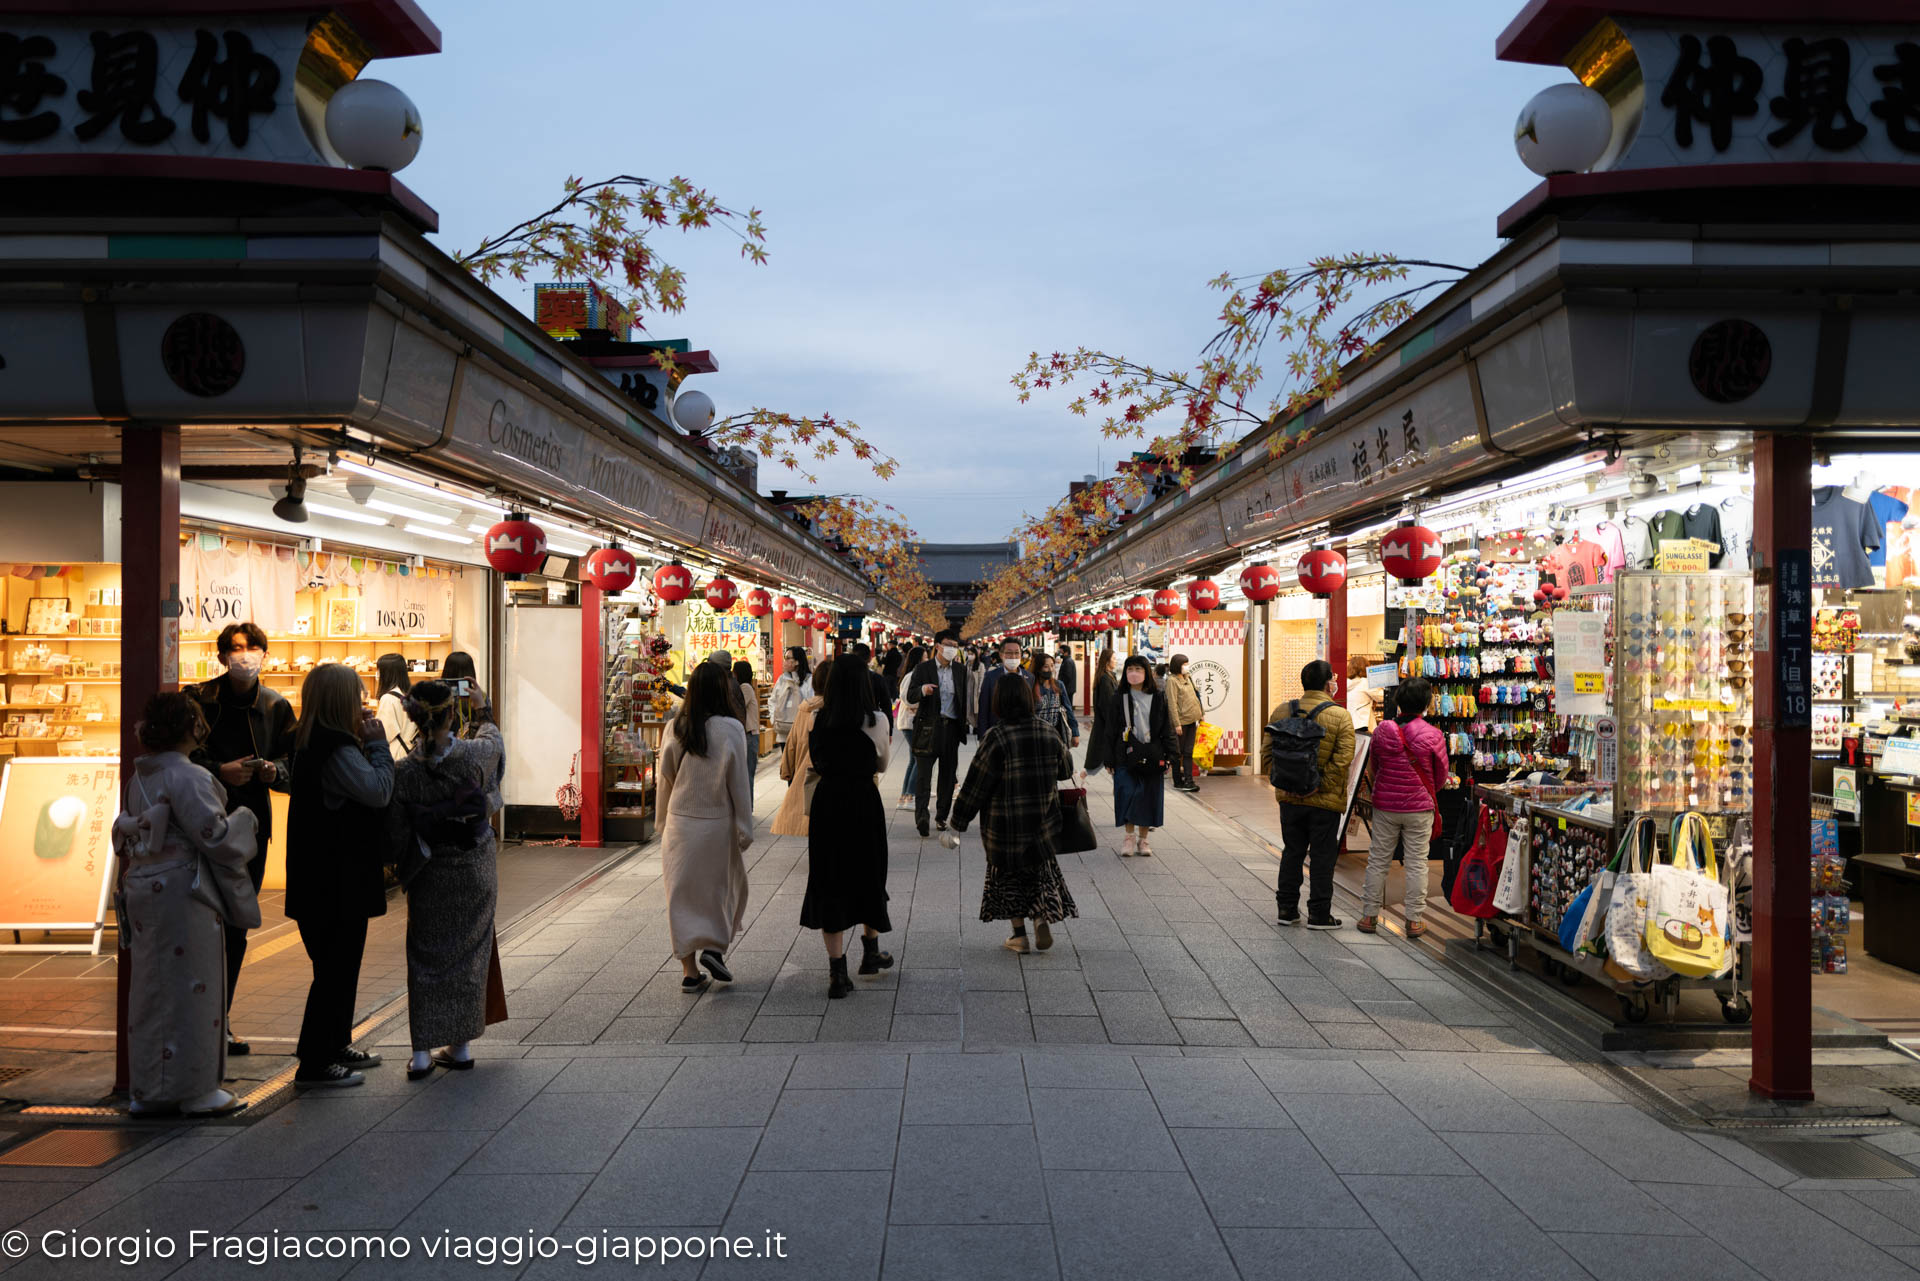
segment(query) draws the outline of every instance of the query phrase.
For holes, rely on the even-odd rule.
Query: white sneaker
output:
[[[896,808],[900,810],[913,810],[915,803],[914,796],[908,795],[900,798]]]
[[[1135,853],[1137,839],[1134,833],[1128,832],[1125,836],[1120,852],[1121,857],[1131,857]]]

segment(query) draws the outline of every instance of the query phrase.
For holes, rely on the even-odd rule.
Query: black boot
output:
[[[830,983],[828,995],[832,999],[841,999],[855,990],[847,971],[846,957],[830,958]]]
[[[890,954],[879,949],[877,936],[869,937],[863,935],[861,940],[863,948],[863,957],[857,972],[862,976],[873,975],[894,965],[894,959]]]

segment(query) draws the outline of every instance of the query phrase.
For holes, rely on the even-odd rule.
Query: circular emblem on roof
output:
[[[175,385],[192,395],[209,398],[223,395],[239,383],[245,371],[245,348],[239,332],[222,317],[209,313],[189,313],[178,318],[169,325],[162,338],[161,355],[164,368]]]
[[[1763,385],[1771,370],[1771,345],[1763,330],[1750,322],[1739,319],[1724,319],[1709,326],[1694,340],[1688,363],[1690,378],[1695,388],[1707,399],[1724,404],[1736,403],[1749,397]]]

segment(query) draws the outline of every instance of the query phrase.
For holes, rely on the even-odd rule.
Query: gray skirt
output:
[[[497,895],[496,849],[490,830],[476,850],[439,849],[407,886],[408,914],[406,945],[411,1045],[417,1050],[462,1044],[480,1037],[485,1029],[485,1000]]]

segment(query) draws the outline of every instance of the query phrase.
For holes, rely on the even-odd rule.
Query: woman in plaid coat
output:
[[[952,810],[952,828],[962,832],[977,813],[983,816],[982,835],[987,861],[980,920],[1009,919],[1013,933],[1004,946],[1020,954],[1030,951],[1024,921],[1031,916],[1035,925],[1033,947],[1044,951],[1052,945],[1050,923],[1079,915],[1056,861],[1056,844],[1062,827],[1057,782],[1071,778],[1074,766],[1066,745],[1052,726],[1036,718],[1033,693],[1027,680],[1003,680],[996,685],[993,712],[997,723],[985,734]]]

